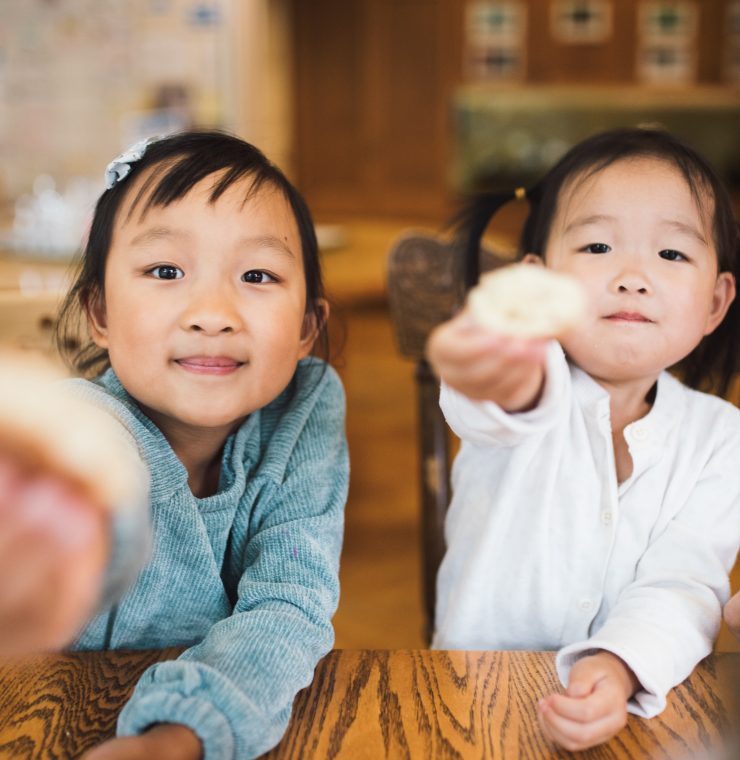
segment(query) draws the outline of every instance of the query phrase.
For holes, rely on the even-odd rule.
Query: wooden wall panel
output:
[[[295,164],[300,182],[307,192],[317,187],[350,187],[361,181],[362,167],[357,159],[362,107],[361,71],[364,63],[357,40],[361,36],[364,22],[361,5],[354,3],[338,3],[333,0],[316,0],[306,3],[295,0],[293,25],[295,43],[297,115],[297,153]]]
[[[723,74],[722,67],[724,52],[724,36],[727,31],[726,25],[727,7],[731,0],[700,0],[701,7],[698,34],[698,82],[705,84],[716,84],[721,82]]]
[[[450,207],[447,177],[449,134],[449,104],[453,87],[460,77],[459,30],[459,0],[358,0],[349,4],[340,0],[316,0],[308,4],[295,0],[294,23],[297,56],[296,77],[298,95],[296,161],[298,183],[317,214],[356,213],[437,218]]]

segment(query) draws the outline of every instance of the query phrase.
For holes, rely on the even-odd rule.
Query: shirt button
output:
[[[578,602],[578,606],[582,611],[587,612],[591,610],[593,606],[593,602],[587,598],[583,598]]]
[[[604,525],[608,526],[612,523],[613,517],[612,512],[607,510],[601,513],[601,521]]]
[[[647,439],[649,435],[648,429],[640,425],[632,427],[631,433],[633,438],[638,441],[642,441]]]

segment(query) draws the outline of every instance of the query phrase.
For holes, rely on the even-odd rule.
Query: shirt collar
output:
[[[123,386],[112,368],[108,369],[94,381],[116,397],[140,424],[136,440],[140,453],[150,471],[150,495],[153,500],[168,498],[175,492],[187,488],[188,473],[161,431],[144,412]],[[233,503],[233,492],[241,493],[244,487],[246,463],[245,450],[259,444],[259,409],[244,421],[238,430],[227,438],[221,464],[222,468],[218,493],[198,500],[200,511],[215,511]]]
[[[647,415],[626,426],[624,434],[633,456],[639,451],[650,449],[661,450],[665,441],[678,424],[682,416],[685,403],[685,387],[669,373],[665,371],[658,376],[655,400]],[[587,417],[609,419],[609,393],[589,375],[570,362],[571,377],[576,400]]]

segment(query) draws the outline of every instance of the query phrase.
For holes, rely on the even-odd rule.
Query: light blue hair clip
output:
[[[139,160],[144,156],[149,145],[159,140],[160,136],[154,136],[139,141],[121,153],[107,165],[105,172],[105,180],[106,188],[110,189],[127,176],[131,170],[131,164]]]

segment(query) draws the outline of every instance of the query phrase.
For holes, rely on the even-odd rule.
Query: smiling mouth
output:
[[[229,357],[192,356],[174,360],[175,363],[187,371],[195,374],[220,376],[230,374],[238,370],[246,362],[241,362]]]

